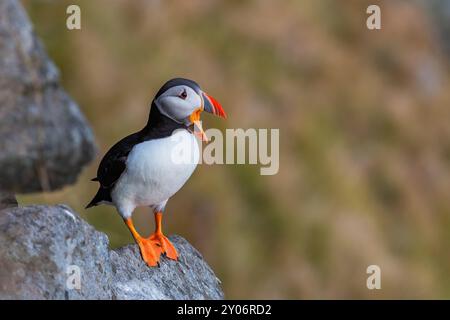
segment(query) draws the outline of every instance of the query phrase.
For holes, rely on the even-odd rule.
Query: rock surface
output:
[[[93,158],[95,151],[93,134],[75,103],[60,86],[58,70],[48,57],[36,36],[25,12],[17,0],[0,0],[0,164],[0,189],[16,193],[22,193],[51,190],[74,182],[82,167]]]
[[[105,234],[97,231],[83,220],[67,206],[36,206],[9,208],[0,211],[0,299],[220,299],[224,297],[218,279],[199,253],[185,240],[177,235],[170,238],[179,252],[180,258],[178,262],[172,261],[162,256],[160,268],[150,268],[145,265],[140,256],[137,245],[131,245],[112,251],[108,249],[108,240]],[[78,283],[76,277],[78,270],[80,275]]]
[[[111,260],[114,277],[112,284],[112,296],[116,299],[223,299],[223,293],[220,287],[219,281],[211,269],[205,262],[199,252],[195,249],[185,240],[178,236],[171,236],[170,239],[180,254],[179,261],[174,261],[169,259],[163,258],[160,264],[160,268],[150,268],[145,265],[140,257],[139,250],[137,245],[130,245],[111,252]]]

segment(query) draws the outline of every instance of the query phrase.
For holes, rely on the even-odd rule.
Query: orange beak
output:
[[[226,113],[225,112],[219,102],[211,96],[207,94],[204,92],[202,92],[203,102],[203,106],[205,111],[213,114],[226,119],[227,117]]]
[[[200,108],[198,108],[191,114],[189,118],[191,123],[195,124],[194,125],[194,134],[198,137],[203,141],[207,142],[209,141],[202,127],[201,121],[200,119],[200,115],[202,111],[202,109]]]
[[[200,115],[203,110],[223,118],[226,118],[227,116],[225,112],[219,102],[211,96],[202,91],[203,106],[197,109],[192,113],[190,117],[190,121],[194,124],[195,128],[194,129],[194,133],[203,141],[208,142],[208,139],[202,127],[200,119]]]

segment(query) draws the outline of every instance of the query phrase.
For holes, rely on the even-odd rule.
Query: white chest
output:
[[[180,130],[170,136],[165,138],[152,140],[138,144],[133,148],[128,157],[125,171],[117,182],[112,194],[113,202],[116,204],[130,206],[146,206],[159,204],[167,200],[181,188],[189,178],[195,169],[199,161],[199,148],[197,140],[194,135],[185,130]]]

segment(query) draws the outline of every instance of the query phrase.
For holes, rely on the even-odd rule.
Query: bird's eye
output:
[[[184,100],[185,99],[187,98],[187,93],[185,89],[183,91],[179,96],[180,98]]]

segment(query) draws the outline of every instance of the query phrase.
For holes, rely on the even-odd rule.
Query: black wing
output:
[[[117,143],[106,153],[101,162],[98,169],[97,173],[97,177],[92,180],[99,181],[103,188],[108,188],[112,187],[122,174],[126,167],[126,162],[128,155],[134,146],[142,141],[140,132],[128,136],[121,140]]]

